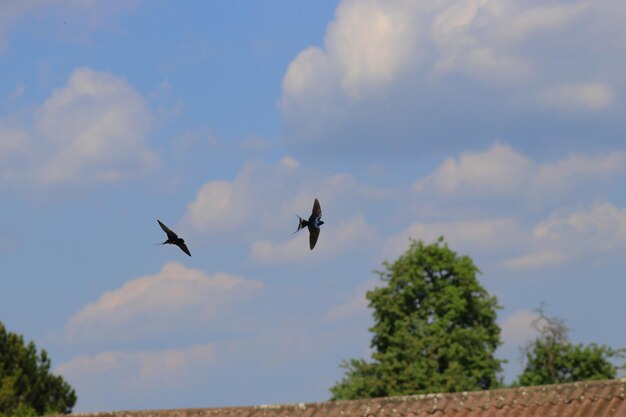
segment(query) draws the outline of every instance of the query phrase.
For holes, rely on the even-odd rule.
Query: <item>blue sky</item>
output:
[[[0,194],[4,213],[0,229],[0,259],[3,265],[0,322],[49,351],[55,369],[78,390],[77,411],[241,405],[327,400],[330,386],[343,375],[338,365],[345,358],[368,357],[371,319],[363,294],[378,284],[374,270],[404,251],[410,237],[430,242],[443,234],[455,251],[472,256],[482,272],[481,283],[500,300],[504,344],[497,354],[508,361],[504,377],[509,382],[520,369],[518,350],[532,335],[533,310],[544,302],[547,314],[566,319],[573,341],[626,347],[626,336],[614,319],[625,316],[626,204],[625,34],[626,5],[614,0],[575,1],[451,0],[442,1],[378,0],[233,2],[229,1],[3,1],[0,8]],[[309,215],[314,197],[320,198],[325,222],[317,247],[310,252],[305,232],[294,235],[298,215]],[[176,248],[153,245],[165,239],[155,219],[159,218],[185,238],[194,257],[189,258]]]

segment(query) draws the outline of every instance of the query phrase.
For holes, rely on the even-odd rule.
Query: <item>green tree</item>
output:
[[[588,380],[616,379],[618,367],[612,361],[624,356],[624,349],[613,349],[609,347],[592,343],[586,346],[582,344],[573,344],[568,337],[569,330],[562,319],[546,317],[542,308],[538,308],[539,317],[533,322],[533,326],[538,332],[538,337],[529,343],[524,350],[526,364],[522,373],[512,385],[519,386],[526,386],[564,383]]]
[[[61,377],[50,373],[50,360],[45,349],[38,354],[36,346],[32,341],[26,344],[22,336],[14,333],[8,332],[2,323],[0,323],[0,417],[28,417],[39,415],[58,413],[69,413],[76,402],[76,395],[74,391]]]
[[[372,362],[361,360],[344,361],[341,366],[347,370],[345,376],[331,388],[332,399],[350,399],[434,392],[448,392],[491,388],[500,384],[501,360],[494,359],[494,352],[500,344],[500,329],[496,322],[497,300],[482,287],[476,277],[480,272],[468,256],[459,256],[449,249],[442,236],[437,242],[429,245],[412,240],[409,249],[393,263],[383,262],[385,270],[378,273],[385,286],[370,291],[366,294],[376,322],[370,330],[374,333],[371,345],[373,349]]]

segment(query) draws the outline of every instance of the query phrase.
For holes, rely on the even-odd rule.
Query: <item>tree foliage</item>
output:
[[[344,378],[331,388],[333,399],[350,399],[431,392],[448,392],[491,388],[500,384],[501,361],[494,358],[494,352],[500,344],[500,329],[496,322],[497,300],[482,287],[476,277],[480,272],[468,256],[459,256],[441,239],[427,246],[422,241],[411,241],[410,248],[393,263],[383,262],[385,270],[378,273],[385,286],[369,291],[367,297],[374,316],[373,337],[371,344],[373,349],[372,362],[361,360],[344,361],[341,366],[347,370]]]
[[[74,391],[61,376],[54,375],[50,371],[51,362],[45,349],[38,354],[36,346],[32,341],[26,344],[22,336],[14,333],[8,332],[2,323],[0,323],[0,417],[25,417],[55,413],[69,413],[76,402],[76,395]]]
[[[615,379],[618,368],[612,361],[624,356],[624,349],[613,349],[609,347],[592,343],[586,346],[582,344],[574,344],[569,341],[568,334],[569,330],[562,319],[546,317],[542,308],[538,309],[539,317],[533,322],[533,326],[539,333],[538,337],[527,345],[524,351],[526,359],[526,364],[522,373],[514,383],[514,385],[525,386],[564,383],[589,380]]]

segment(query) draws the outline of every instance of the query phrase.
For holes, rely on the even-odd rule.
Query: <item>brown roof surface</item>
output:
[[[100,417],[505,417],[587,417],[626,416],[626,379],[618,380],[583,382],[567,384],[501,389],[497,390],[442,394],[432,394],[347,401],[240,407],[139,411],[108,412],[87,414],[81,416]]]

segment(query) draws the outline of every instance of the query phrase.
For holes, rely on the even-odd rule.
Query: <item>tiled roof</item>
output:
[[[626,416],[626,379],[618,380],[583,382],[567,384],[502,389],[486,391],[440,394],[432,394],[346,401],[240,407],[140,411],[110,412],[87,414],[82,416],[99,417],[505,417],[587,417]]]

